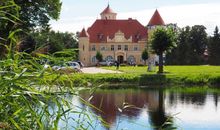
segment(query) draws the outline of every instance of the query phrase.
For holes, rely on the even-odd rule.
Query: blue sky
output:
[[[178,27],[183,27],[187,25],[192,26],[198,24],[206,25],[208,34],[212,34],[215,26],[220,26],[220,0],[109,0],[110,6],[114,11],[118,13],[117,19],[123,19],[132,18],[136,19],[144,25],[147,25],[156,8],[158,9],[166,24],[167,23],[177,23]],[[108,3],[108,0],[62,0],[63,6],[62,4],[62,9],[60,19],[57,21],[51,21],[52,29],[63,32],[67,31],[75,33],[77,31],[81,31],[83,27],[87,28],[91,26],[95,20],[100,18],[99,14],[105,9]]]

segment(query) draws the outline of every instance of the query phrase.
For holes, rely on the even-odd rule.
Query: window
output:
[[[114,51],[114,45],[111,45],[111,51]]]
[[[104,37],[104,35],[103,34],[99,34],[97,35],[99,40],[102,41]]]
[[[138,46],[134,46],[134,51],[138,51]]]
[[[94,51],[96,50],[95,45],[92,45],[92,46],[91,50]]]
[[[125,51],[128,51],[128,45],[125,45],[124,48]]]
[[[106,50],[105,46],[101,46],[100,49],[101,47],[101,51],[105,51]]]
[[[118,50],[121,50],[121,45],[118,45]]]

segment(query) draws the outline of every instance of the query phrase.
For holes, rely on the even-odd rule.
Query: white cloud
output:
[[[169,6],[158,8],[159,11],[165,22],[166,23],[176,23],[179,27],[198,25],[205,25],[207,28],[207,32],[211,35],[216,25],[220,26],[220,13],[219,6],[220,8],[220,3],[211,3],[209,4],[199,4],[185,5],[173,6]],[[54,30],[65,31],[73,32],[80,31],[83,27],[87,28],[92,25],[93,22],[97,19],[99,14],[96,15],[98,16],[93,16],[71,17],[71,15],[70,15],[63,17],[62,18],[62,15],[60,20],[56,22],[52,21],[52,27]],[[117,18],[120,19],[126,19],[130,17],[136,19],[142,23],[143,25],[147,25],[149,21],[155,10],[156,9],[150,9],[146,10],[142,10],[133,12],[118,12],[118,14]],[[68,10],[66,8],[65,12]]]

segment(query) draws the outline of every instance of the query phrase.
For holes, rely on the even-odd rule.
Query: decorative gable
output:
[[[125,36],[125,35],[120,29],[119,31],[115,33],[114,38],[110,38],[108,35],[107,40],[107,42],[132,42],[132,36],[129,36],[131,37],[127,39]]]

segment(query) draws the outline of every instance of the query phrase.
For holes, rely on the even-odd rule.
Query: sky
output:
[[[215,27],[217,26],[220,27],[220,0],[62,0],[62,8],[60,16],[60,19],[56,21],[52,20],[50,23],[53,30],[64,32],[70,32],[75,33],[82,30],[82,28],[88,28],[94,23],[96,19],[100,19],[100,13],[107,7],[108,3],[113,10],[117,13],[117,19],[126,19],[130,18],[137,19],[141,24],[145,26],[147,25],[155,10],[156,10],[157,8],[166,24],[172,23],[176,23],[180,27],[184,27],[188,25],[190,26],[197,25],[204,25],[207,29],[208,34],[212,35]]]

